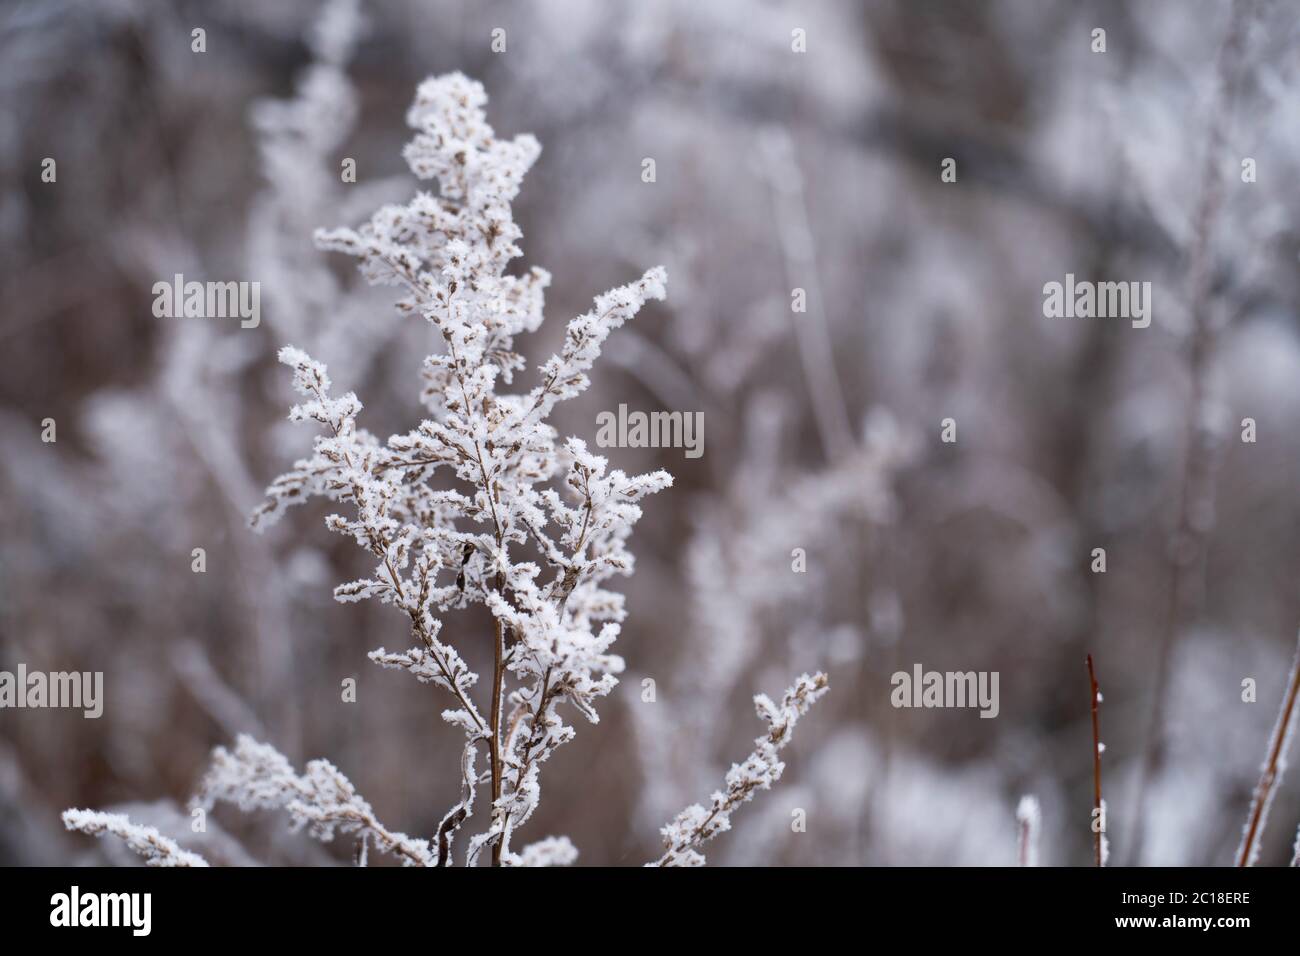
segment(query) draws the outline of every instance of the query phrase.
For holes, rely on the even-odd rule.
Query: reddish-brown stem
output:
[[[503,661],[503,626],[500,618],[494,616],[494,660],[493,683],[490,722],[491,737],[490,741],[492,802],[494,807],[501,794],[502,771],[500,747],[500,731],[502,684],[504,672]],[[492,857],[492,866],[500,865],[503,839],[499,839],[493,844]],[[498,592],[504,589],[504,574],[498,573],[496,577],[496,585]]]
[[[1102,844],[1103,846],[1105,820],[1102,811],[1101,754],[1101,746],[1099,730],[1099,703],[1100,693],[1094,670],[1092,655],[1088,653],[1087,660],[1091,697],[1091,714],[1093,745],[1094,806],[1093,817],[1095,864],[1100,868],[1103,864]]]
[[[1249,816],[1237,861],[1238,868],[1248,866],[1254,854],[1255,845],[1262,835],[1264,817],[1272,791],[1278,780],[1282,768],[1283,750],[1288,738],[1288,730],[1294,718],[1297,699],[1300,694],[1300,635],[1298,635],[1297,649],[1288,680],[1288,688],[1269,747],[1265,764],[1255,791]]]

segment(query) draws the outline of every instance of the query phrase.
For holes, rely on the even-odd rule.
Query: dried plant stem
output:
[[[1098,868],[1104,865],[1103,852],[1104,830],[1105,820],[1102,804],[1101,759],[1101,746],[1099,728],[1099,713],[1100,691],[1095,675],[1092,654],[1087,654],[1087,663],[1091,695],[1091,716],[1093,743],[1094,813],[1094,829],[1095,863]]]
[[[490,719],[491,794],[494,807],[501,794],[502,767],[500,749],[500,734],[502,687],[504,675],[503,652],[503,626],[500,618],[494,616],[494,661],[492,697]],[[500,865],[504,840],[499,839],[493,844],[492,855],[492,866]],[[501,591],[505,586],[504,576],[498,572],[496,579],[497,590]]]
[[[1286,752],[1297,713],[1297,698],[1300,694],[1300,634],[1297,636],[1297,648],[1288,679],[1288,688],[1275,726],[1259,781],[1255,789],[1251,807],[1237,859],[1237,867],[1252,866],[1257,855],[1271,800],[1282,778],[1286,765]]]

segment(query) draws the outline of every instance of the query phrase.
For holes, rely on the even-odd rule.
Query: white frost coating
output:
[[[209,809],[218,801],[236,804],[242,811],[285,809],[290,815],[294,831],[305,827],[311,835],[327,843],[337,832],[358,834],[358,838],[402,859],[405,865],[432,865],[433,859],[427,843],[389,830],[377,821],[369,804],[358,794],[350,781],[327,760],[310,761],[303,776],[297,775],[287,759],[274,748],[241,734],[233,751],[218,747],[213,753],[211,767],[202,782],[196,802]]]
[[[303,400],[289,418],[323,425],[312,454],[275,480],[251,522],[258,528],[273,522],[290,506],[319,496],[346,506],[350,514],[330,514],[326,527],[351,538],[377,562],[371,575],[336,587],[335,600],[348,603],[371,599],[395,606],[409,621],[415,647],[400,653],[380,648],[369,656],[382,667],[403,669],[453,696],[443,719],[465,734],[467,751],[486,742],[497,796],[486,814],[486,828],[468,842],[467,863],[486,850],[510,859],[510,835],[538,806],[540,765],[574,734],[557,710],[563,701],[595,723],[595,701],[614,688],[624,661],[611,651],[624,615],[622,596],[601,586],[610,577],[631,574],[635,563],[625,543],[641,513],[639,499],[672,485],[665,471],[629,477],[573,437],[562,444],[546,420],[556,404],[580,394],[608,336],[651,300],[665,298],[666,272],[660,267],[596,298],[593,310],[570,320],[560,350],[539,368],[539,384],[524,393],[498,391],[526,367],[513,339],[541,327],[548,274],[540,268],[509,276],[506,266],[521,254],[511,204],[541,148],[532,135],[500,140],[485,119],[486,94],[480,83],[454,72],[422,82],[406,119],[417,132],[402,154],[418,178],[438,180],[437,195],[420,191],[407,205],[384,205],[361,227],[316,231],[318,246],[357,257],[368,281],[402,289],[398,310],[420,316],[435,329],[443,347],[424,361],[422,400],[426,417],[416,428],[383,441],[357,425],[362,404],[352,392],[334,398],[327,369],[296,346],[279,352]],[[506,646],[501,704],[472,700],[478,679],[452,645],[441,640],[442,613],[484,604],[495,619],[496,639]],[[478,784],[462,764],[462,799],[446,816],[433,843],[439,864],[448,864],[452,837],[471,815]],[[563,856],[558,844],[546,844],[531,855]],[[515,556],[526,548],[548,567]]]
[[[508,854],[502,859],[503,865],[529,867],[564,866],[572,865],[578,857],[578,852],[568,837],[549,837],[529,845],[519,854]]]
[[[123,840],[130,849],[145,858],[146,864],[152,867],[208,867],[208,863],[199,855],[183,849],[172,839],[163,835],[153,827],[132,823],[126,815],[79,809],[67,809],[61,816],[66,828],[95,836],[111,834]]]
[[[1035,867],[1039,865],[1039,849],[1041,829],[1041,812],[1039,802],[1035,796],[1027,795],[1020,799],[1016,813],[1019,829],[1018,861],[1020,866]]]
[[[826,674],[818,673],[813,676],[802,674],[785,693],[780,704],[776,704],[765,694],[755,695],[754,702],[758,716],[767,723],[767,733],[755,739],[755,749],[743,763],[733,765],[725,778],[726,791],[714,791],[708,808],[698,804],[690,805],[661,830],[666,850],[662,857],[649,866],[702,866],[706,858],[697,850],[703,843],[730,829],[730,816],[739,805],[752,799],[755,792],[770,789],[783,773],[784,765],[777,754],[791,739],[793,729],[799,718],[829,689]]]
[[[567,838],[553,837],[512,853],[511,834],[532,816],[540,798],[540,766],[575,733],[560,714],[564,701],[590,722],[598,721],[596,703],[614,687],[625,662],[612,650],[625,614],[622,595],[603,586],[611,577],[632,575],[635,563],[626,542],[642,514],[640,500],[673,484],[666,471],[630,476],[574,438],[563,441],[547,419],[557,404],[580,394],[607,338],[651,300],[665,298],[666,273],[661,266],[596,298],[591,310],[569,321],[559,351],[542,364],[531,390],[504,392],[526,365],[514,337],[541,327],[548,274],[540,268],[510,276],[505,269],[521,254],[511,204],[541,148],[530,135],[499,140],[484,118],[484,87],[457,72],[422,82],[407,119],[417,132],[402,154],[417,177],[438,180],[437,194],[419,192],[407,205],[384,205],[363,226],[316,232],[319,247],[356,256],[368,281],[402,289],[398,310],[426,320],[441,342],[423,366],[422,422],[384,441],[358,425],[363,405],[354,393],[335,394],[326,366],[291,344],[278,352],[301,399],[288,417],[322,426],[311,453],[272,483],[250,522],[259,529],[279,519],[287,508],[318,496],[341,506],[325,526],[352,539],[375,560],[370,575],[335,587],[336,601],[378,600],[398,609],[409,624],[414,646],[403,653],[377,649],[371,660],[442,688],[452,699],[442,718],[465,736],[460,769],[461,794],[430,839],[414,839],[383,826],[349,780],[327,760],[310,761],[301,776],[275,748],[241,735],[232,750],[218,748],[198,794],[199,803],[231,802],[246,810],[283,808],[298,827],[327,842],[338,832],[355,836],[359,863],[375,848],[415,865],[449,865],[456,833],[474,816],[476,795],[492,784],[479,832],[467,839],[465,862],[472,865],[487,853],[511,866],[573,863],[577,852]],[[711,812],[693,806],[670,827],[665,863],[704,862],[696,847],[728,827],[731,810],[780,778],[784,766],[777,756],[798,718],[826,689],[826,677],[803,675],[778,705],[762,694],[754,701],[769,729],[746,762],[733,766]],[[464,635],[463,640],[494,639],[497,661],[490,700],[456,648],[441,638],[444,615],[478,604],[488,609],[496,633]],[[322,57],[345,56],[339,37],[327,29],[317,41]],[[486,748],[490,767],[475,763]]]

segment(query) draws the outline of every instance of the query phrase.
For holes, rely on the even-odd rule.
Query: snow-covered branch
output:
[[[134,823],[125,815],[82,809],[67,809],[61,816],[66,828],[97,837],[110,834],[123,840],[130,849],[144,858],[149,867],[207,867],[208,863],[199,855],[183,849],[173,840],[152,827]]]
[[[304,775],[297,775],[287,759],[272,747],[241,734],[232,752],[220,747],[213,752],[212,765],[202,781],[196,801],[208,810],[217,802],[230,802],[245,811],[287,809],[295,831],[305,827],[313,837],[329,843],[337,832],[358,835],[358,839],[400,858],[405,865],[432,865],[433,857],[427,843],[387,829],[376,819],[372,809],[346,777],[325,759],[308,762]]]
[[[755,749],[744,762],[733,765],[725,778],[725,789],[712,793],[709,808],[693,803],[662,829],[666,851],[652,866],[700,866],[706,862],[698,847],[731,827],[730,816],[741,804],[751,800],[757,791],[769,789],[782,775],[785,766],[777,754],[790,741],[796,721],[829,689],[826,675],[818,672],[815,676],[801,675],[785,693],[779,705],[764,694],[755,695],[754,700],[758,716],[767,723],[767,733],[755,739]]]

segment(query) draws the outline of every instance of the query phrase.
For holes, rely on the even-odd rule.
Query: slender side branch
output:
[[[170,867],[203,868],[209,865],[201,856],[181,848],[175,841],[161,833],[154,827],[133,823],[126,815],[78,809],[65,810],[61,817],[66,828],[95,836],[110,834],[123,840],[130,849],[143,857],[149,867]]]
[[[647,866],[703,866],[705,859],[698,849],[705,842],[730,829],[730,815],[743,803],[749,801],[757,791],[769,789],[782,775],[785,766],[777,754],[790,741],[795,723],[829,689],[826,675],[820,672],[813,676],[803,673],[785,693],[779,705],[763,694],[756,695],[754,700],[758,716],[767,723],[767,733],[755,739],[755,749],[743,763],[733,765],[725,780],[726,789],[712,794],[709,808],[696,804],[689,806],[661,830],[666,848],[662,857]]]

